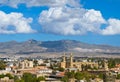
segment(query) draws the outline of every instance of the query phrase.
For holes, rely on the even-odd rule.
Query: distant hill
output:
[[[9,41],[11,42],[1,42],[0,45],[0,54],[29,54],[38,53],[42,53],[57,52],[57,53],[62,52],[76,52],[80,53],[78,52],[87,53],[95,53],[110,54],[118,54],[119,56],[120,51],[120,47],[115,47],[107,45],[101,45],[89,44],[78,41],[72,40],[67,40],[51,41],[37,41],[32,39],[24,42]]]

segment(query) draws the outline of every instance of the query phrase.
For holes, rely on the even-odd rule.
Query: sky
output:
[[[4,42],[13,40],[18,41],[25,41],[31,39],[39,40],[42,41],[46,41],[51,40],[49,41],[60,40],[75,40],[87,43],[94,44],[111,45],[116,46],[120,46],[120,9],[119,11],[120,5],[120,0],[102,0],[104,1],[98,0],[0,0],[0,42]]]

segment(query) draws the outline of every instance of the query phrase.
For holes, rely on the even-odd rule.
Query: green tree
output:
[[[85,78],[88,82],[91,77],[91,74],[89,72],[85,71],[82,72],[83,78]]]
[[[66,82],[70,81],[69,80],[67,76],[64,76],[61,80],[61,81]]]
[[[69,78],[74,78],[75,74],[73,70],[72,72],[66,72],[66,74],[65,75]]]
[[[14,77],[9,73],[8,72],[5,76],[10,78],[8,79],[13,79]]]
[[[41,76],[39,77],[38,77],[36,82],[45,81],[45,77]]]
[[[106,80],[107,76],[105,72],[103,75],[103,82],[107,82],[107,78]]]
[[[120,74],[118,74],[117,77],[117,79],[120,79]]]
[[[5,76],[6,75],[2,74],[1,73],[0,78],[4,78]]]
[[[97,76],[102,79],[103,79],[103,73],[101,73]]]
[[[22,77],[22,80],[24,80],[24,82],[36,82],[36,76],[35,76],[30,73],[24,73]]]
[[[64,71],[64,68],[60,67],[57,69],[62,72]]]
[[[20,80],[14,81],[17,82],[26,82],[22,79]]]
[[[19,79],[18,76],[14,76],[14,82],[24,82],[24,80],[23,79]]]
[[[14,82],[19,82],[20,78],[19,80],[18,76],[14,76]]]
[[[115,67],[116,64],[115,59],[110,59],[108,62],[108,67],[111,68]]]
[[[84,77],[82,73],[78,72],[76,72],[75,77],[75,79],[79,80],[78,81],[83,79]]]
[[[5,69],[6,65],[7,64],[3,61],[0,61],[0,70],[1,70]]]

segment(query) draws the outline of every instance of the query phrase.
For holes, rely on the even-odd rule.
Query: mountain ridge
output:
[[[79,52],[89,53],[93,52],[91,53],[106,53],[108,54],[115,53],[119,54],[120,52],[120,47],[118,47],[107,45],[102,45],[90,44],[74,40],[65,40],[49,41],[39,41],[32,39],[22,42],[13,41],[5,42],[0,42],[0,53],[3,54],[24,54],[28,55],[26,54],[45,53],[54,52],[58,53],[63,52],[76,52],[80,53]]]

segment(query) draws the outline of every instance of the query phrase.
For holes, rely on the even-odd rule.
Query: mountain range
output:
[[[66,40],[50,41],[39,41],[31,39],[31,40],[26,41],[22,42],[13,41],[5,42],[1,42],[0,45],[0,54],[27,54],[25,55],[29,54],[48,53],[54,52],[56,53],[67,52],[71,52],[84,53],[88,53],[103,54],[120,55],[120,47],[116,47],[108,45],[103,45],[89,44],[78,41],[72,40]]]

